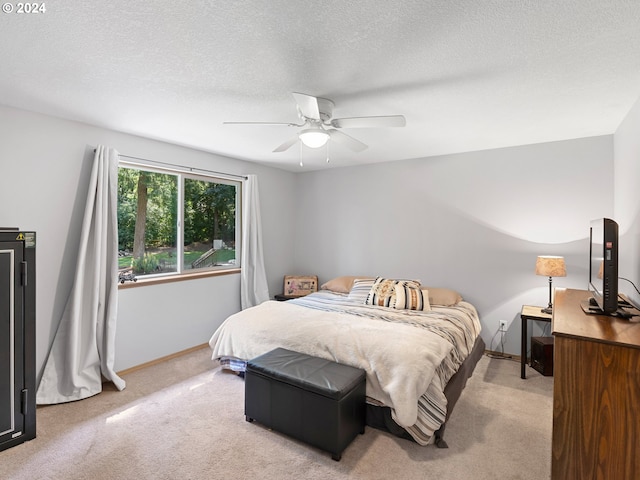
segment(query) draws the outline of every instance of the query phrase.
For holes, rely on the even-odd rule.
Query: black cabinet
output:
[[[0,451],[35,438],[36,432],[35,397],[35,233],[11,229],[0,228]]]
[[[545,376],[553,376],[553,355],[554,337],[531,337],[531,367],[538,371],[540,373]]]

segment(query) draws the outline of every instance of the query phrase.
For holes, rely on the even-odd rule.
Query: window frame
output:
[[[125,289],[139,286],[157,284],[208,277],[241,273],[242,232],[242,190],[244,186],[243,180],[218,173],[195,173],[191,170],[183,170],[178,167],[174,168],[152,165],[144,163],[122,160],[118,163],[118,169],[125,168],[148,172],[173,175],[177,176],[177,202],[176,223],[176,254],[177,260],[175,272],[167,272],[148,274],[137,277],[135,282],[118,283],[119,288]],[[184,224],[185,206],[184,199],[185,179],[236,186],[235,205],[235,248],[236,256],[234,265],[213,266],[194,269],[184,269]]]

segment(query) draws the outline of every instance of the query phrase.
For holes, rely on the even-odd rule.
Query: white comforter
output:
[[[364,369],[367,375],[367,398],[373,403],[391,407],[394,421],[407,429],[418,422],[418,402],[421,396],[429,394],[428,403],[435,403],[442,412],[440,423],[435,421],[431,427],[434,432],[444,420],[446,412],[446,399],[443,392],[444,386],[470,351],[481,326],[475,308],[463,301],[454,308],[435,308],[430,312],[412,312],[349,303],[345,297],[339,298],[328,292],[319,292],[303,299],[285,302],[270,301],[230,316],[214,333],[209,343],[213,351],[212,358],[231,357],[248,360],[278,347],[282,347]]]

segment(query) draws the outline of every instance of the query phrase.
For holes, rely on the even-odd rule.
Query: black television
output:
[[[618,310],[618,223],[608,218],[601,218],[590,221],[590,252],[589,275],[589,290],[599,310],[606,315],[615,314]]]

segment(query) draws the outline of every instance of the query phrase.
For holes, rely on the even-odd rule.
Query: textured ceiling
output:
[[[636,0],[502,0],[435,1],[421,0],[331,1],[305,0],[203,1],[95,2],[70,0],[46,3],[45,14],[0,13],[0,104],[21,108],[296,171],[302,153],[306,170],[429,156],[575,138],[613,133],[640,95],[640,2]],[[271,151],[297,132],[292,126],[223,126],[223,121],[298,122],[293,91],[332,99],[335,103],[334,117],[404,114],[408,125],[403,128],[342,130],[369,145],[366,151],[355,154],[334,143],[329,148],[330,164],[325,164],[325,150],[292,148],[282,154]]]

